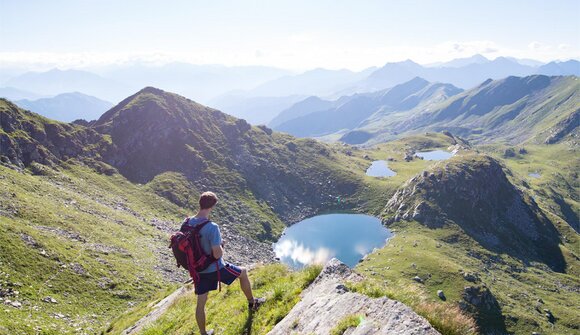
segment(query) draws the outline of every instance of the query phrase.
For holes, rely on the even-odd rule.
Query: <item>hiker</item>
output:
[[[224,252],[221,234],[217,224],[209,220],[210,213],[217,203],[219,198],[212,192],[205,192],[201,194],[199,201],[199,210],[197,214],[187,220],[187,224],[193,227],[199,224],[210,221],[200,229],[201,239],[201,244],[204,252],[208,255],[212,255],[218,261],[213,263],[204,270],[199,271],[199,281],[195,286],[195,294],[197,295],[196,320],[200,330],[201,335],[210,335],[214,333],[212,329],[206,332],[206,326],[205,307],[208,297],[208,291],[217,290],[219,282],[229,285],[239,278],[241,289],[247,298],[250,312],[254,311],[265,302],[265,298],[254,298],[246,269],[229,263],[224,263],[222,257]]]

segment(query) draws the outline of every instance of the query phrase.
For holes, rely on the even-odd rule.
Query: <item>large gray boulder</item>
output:
[[[439,334],[425,319],[414,312],[407,306],[400,302],[386,298],[372,298],[356,293],[350,292],[345,286],[345,282],[360,280],[359,276],[351,271],[347,266],[336,259],[332,259],[326,265],[319,276],[302,294],[301,300],[282,321],[281,320],[268,335],[308,334],[327,335],[343,318],[353,315],[362,316],[363,321],[355,328],[346,329],[345,335],[374,335],[387,334],[392,335],[403,334],[407,335],[420,334]]]

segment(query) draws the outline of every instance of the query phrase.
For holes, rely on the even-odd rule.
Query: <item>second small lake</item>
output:
[[[434,161],[445,160],[451,158],[453,155],[453,153],[442,150],[432,150],[434,151],[416,152],[415,155],[424,159],[425,160]]]
[[[335,257],[350,267],[356,265],[359,260],[374,249],[384,246],[387,240],[393,235],[388,229],[384,227],[378,218],[372,216],[360,214],[325,214],[306,219],[287,228],[278,242],[274,244],[274,251],[277,257],[284,263],[294,268],[300,268],[309,264],[324,263]]]
[[[369,176],[376,177],[388,177],[395,176],[396,172],[392,170],[388,167],[388,162],[384,160],[376,160],[378,161],[373,161],[370,167],[366,170],[366,174]]]

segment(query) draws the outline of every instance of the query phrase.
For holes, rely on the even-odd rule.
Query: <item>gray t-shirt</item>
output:
[[[221,234],[219,228],[219,226],[215,223],[211,221],[200,230],[201,238],[201,244],[203,249],[206,254],[211,255],[212,253],[212,246],[217,246],[221,245],[222,241]],[[194,227],[198,224],[202,223],[208,219],[204,218],[197,218],[193,217],[189,219],[188,225]],[[204,270],[198,273],[211,273],[217,271],[215,264],[211,264],[208,268]],[[222,258],[218,259],[219,268],[221,269],[225,266]]]

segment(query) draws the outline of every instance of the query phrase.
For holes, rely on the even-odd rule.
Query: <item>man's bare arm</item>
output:
[[[223,249],[221,245],[217,245],[219,246],[212,246],[212,254],[214,258],[218,259],[222,257],[223,255]]]

